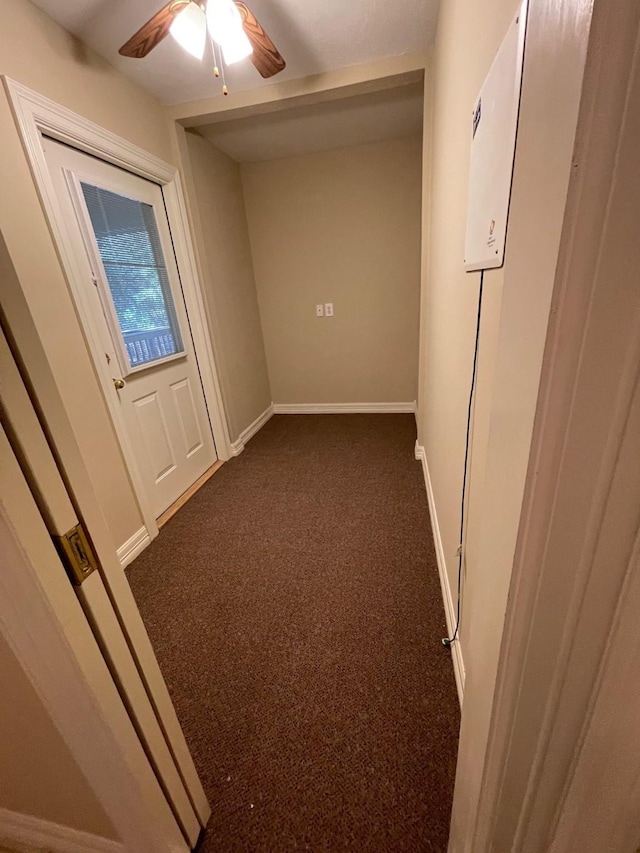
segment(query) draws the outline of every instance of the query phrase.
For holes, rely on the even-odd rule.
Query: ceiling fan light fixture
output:
[[[214,49],[214,61],[223,69],[222,55],[226,52],[226,61],[232,63],[250,55],[252,64],[263,78],[269,78],[281,72],[286,66],[285,61],[269,36],[243,0],[169,0],[119,48],[119,55],[139,60],[143,59],[160,44],[170,31],[180,44],[195,57],[203,58],[206,47],[207,29]]]
[[[207,28],[207,19],[204,11],[197,3],[191,2],[176,14],[170,28],[170,33],[183,48],[197,59],[202,60],[205,48]]]
[[[224,61],[227,66],[238,62],[246,58],[253,52],[253,48],[243,29],[229,36],[221,45]]]
[[[252,46],[244,30],[242,16],[233,0],[208,0],[206,13],[209,31],[213,39],[221,46],[225,63],[229,65],[242,60],[253,52]]]
[[[235,30],[242,29],[242,19],[240,13],[233,0],[208,0],[206,8],[206,14],[207,22],[210,34],[219,45],[222,45],[229,34]]]

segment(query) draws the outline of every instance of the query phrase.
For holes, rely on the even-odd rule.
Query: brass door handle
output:
[[[122,378],[113,378],[113,383],[116,390],[120,390],[124,388],[126,383],[125,382]]]

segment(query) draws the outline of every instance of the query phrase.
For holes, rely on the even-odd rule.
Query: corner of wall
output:
[[[418,441],[424,446],[425,409],[427,322],[427,293],[429,278],[430,240],[431,232],[432,174],[433,110],[434,74],[434,51],[432,47],[428,52],[425,66],[423,104],[423,125],[422,144],[423,148],[422,165],[422,230],[421,253],[420,320],[417,407],[416,414]]]
[[[123,569],[127,567],[151,542],[152,538],[147,527],[143,525],[140,529],[136,531],[133,535],[117,548],[117,555]]]
[[[173,134],[176,141],[178,166],[184,181],[184,194],[188,220],[191,231],[195,261],[201,285],[210,279],[210,272],[206,258],[204,232],[200,216],[195,187],[195,183],[188,145],[187,130],[176,121],[172,121]],[[229,392],[227,386],[228,370],[225,363],[224,354],[219,345],[220,332],[215,312],[210,305],[210,298],[203,292],[203,300],[210,333],[212,348],[218,369],[221,393],[223,399],[227,429],[231,432],[233,427],[230,417]]]
[[[184,171],[192,227],[202,278],[207,317],[212,334],[228,429],[231,437],[250,429],[257,414],[272,397],[264,347],[244,196],[239,165],[202,134],[190,134],[177,124],[176,133],[178,139],[181,167]],[[233,239],[222,242],[219,236],[225,223],[232,231]],[[219,211],[226,208],[231,222],[222,221]],[[239,451],[237,438],[230,448],[232,455]],[[227,205],[220,202],[220,196],[226,199]]]
[[[231,450],[233,456],[239,456],[244,450],[246,445],[249,441],[268,421],[274,413],[274,405],[272,402],[246,429],[241,432],[237,440],[232,443]]]

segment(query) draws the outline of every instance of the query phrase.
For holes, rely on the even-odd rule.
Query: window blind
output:
[[[131,366],[136,367],[182,351],[183,347],[168,275],[152,206],[93,185],[80,182],[106,275],[111,295]]]

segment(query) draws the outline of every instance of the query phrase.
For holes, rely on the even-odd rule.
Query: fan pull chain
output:
[[[209,34],[209,38],[212,50],[213,55],[214,67],[213,71],[214,77],[219,78],[220,74],[219,68],[217,62],[217,54],[216,50],[215,43],[210,33]]]
[[[223,95],[228,96],[228,89],[226,85],[225,75],[224,61],[220,48],[220,64],[218,67],[218,50],[216,50],[216,45],[214,40],[209,34],[213,54],[214,66],[214,77],[218,78],[222,76],[223,88],[222,86]]]
[[[221,56],[221,72],[223,85],[222,89],[224,97],[228,95],[228,89],[226,85],[224,60]]]

